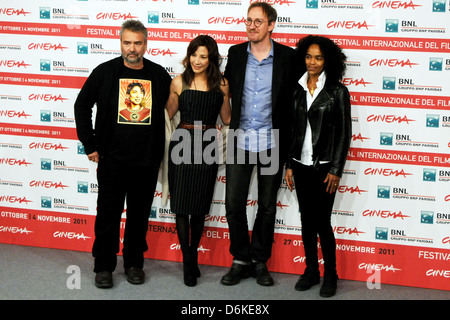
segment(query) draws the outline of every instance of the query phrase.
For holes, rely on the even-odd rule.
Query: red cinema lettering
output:
[[[0,66],[5,66],[11,68],[15,67],[19,68],[21,67],[25,68],[29,66],[31,66],[31,64],[28,64],[23,61],[9,60],[0,60]]]
[[[401,9],[406,9],[411,8],[415,10],[416,7],[420,7],[422,5],[417,5],[412,1],[406,2],[408,1],[375,1],[372,5],[373,8],[382,8]]]
[[[407,173],[403,170],[405,169],[398,170],[394,170],[389,168],[367,168],[364,172],[365,175],[373,175],[392,176],[396,176],[394,177],[403,176],[405,179],[407,175],[412,175],[411,173]]]
[[[276,206],[282,209],[285,207],[288,207],[288,205],[285,205],[280,202],[282,201],[278,201]]]
[[[0,158],[0,164],[7,164],[11,166],[21,166],[23,165],[27,167],[29,164],[33,164],[29,162],[28,162],[24,159],[20,160],[15,158]]]
[[[64,151],[64,149],[68,149],[68,147],[65,147],[61,144],[44,143],[40,143],[32,142],[29,146],[30,149],[35,149],[54,150],[60,150]]]
[[[364,233],[366,232],[359,231],[356,227],[352,228],[344,227],[343,226],[339,227],[338,226],[334,226],[333,228],[333,232],[337,234],[348,234],[350,235],[355,234],[359,236],[360,233]]]
[[[43,187],[48,189],[52,188],[56,189],[60,188],[63,189],[69,186],[65,185],[64,186],[61,182],[55,183],[57,182],[47,181],[39,181],[33,180],[29,182],[30,187]]]
[[[352,136],[352,140],[354,141],[359,140],[363,141],[367,139],[371,139],[367,137],[363,137],[360,132],[358,135],[354,134]]]
[[[412,63],[408,58],[405,62],[405,60],[393,59],[373,59],[369,62],[369,66],[382,66],[395,67],[399,66],[402,67],[409,66],[411,69],[413,65],[418,65],[418,63]]]
[[[442,239],[442,243],[445,244],[450,244],[450,235],[449,237],[445,237]]]
[[[18,203],[20,204],[24,203],[27,204],[33,201],[26,199],[26,197],[21,197],[13,196],[5,195],[7,196],[2,195],[1,197],[0,195],[0,202],[8,202],[12,204]]]
[[[150,48],[152,49],[147,49],[147,54],[154,56],[160,56],[158,55],[164,56],[169,55],[171,58],[174,54],[178,54],[177,52],[173,52],[169,49],[164,49],[154,48]]]
[[[365,87],[367,87],[365,86],[373,83],[371,82],[366,82],[363,78],[359,79],[348,78],[344,78],[342,81],[343,84],[347,86],[351,85],[360,86],[358,85],[363,85]]]
[[[287,4],[289,6],[291,4],[295,3],[295,1],[287,0],[251,0],[250,3],[261,2],[265,2],[271,5],[282,5]]]
[[[65,47],[60,44],[62,43],[57,44],[47,43],[31,43],[28,45],[28,49],[30,50],[37,49],[35,50],[40,49],[48,51],[48,50],[52,50],[56,51],[59,50],[63,51],[64,49],[68,49],[68,47]]]
[[[370,115],[367,117],[367,121],[370,122],[378,122],[395,123],[393,122],[400,123],[405,122],[409,125],[410,121],[416,121],[412,119],[409,119],[406,115],[401,117],[402,116],[388,115]]]
[[[221,23],[230,25],[232,24],[236,24],[245,23],[246,19],[244,17],[240,18],[232,17],[210,17],[208,20],[208,24],[216,24]]]
[[[404,215],[401,211],[397,212],[392,212],[388,210],[365,210],[362,214],[362,216],[373,217],[378,217],[386,219],[388,218],[392,218],[394,219],[399,218],[403,220],[405,220],[403,219],[411,216]]]
[[[114,20],[121,20],[134,19],[139,18],[131,15],[131,13],[126,14],[124,13],[113,12],[105,13],[101,12],[97,14],[96,19],[99,20],[103,20],[107,19]]]
[[[218,222],[226,224],[227,222],[227,220],[225,216],[218,216],[212,215],[208,215],[205,217],[205,221],[216,222]]]
[[[351,21],[331,21],[327,23],[327,28],[337,28],[352,29],[356,28],[357,29],[365,28],[367,31],[369,27],[373,27],[373,25],[368,25],[366,21],[361,22]]]
[[[22,8],[23,9],[5,8],[0,8],[0,14],[9,15],[17,15],[17,16],[21,15],[26,16],[26,15],[32,13],[26,11]]]
[[[341,193],[344,193],[349,192],[353,194],[353,193],[357,193],[361,195],[362,192],[369,192],[366,190],[362,190],[358,187],[360,186],[352,187],[350,187],[345,185],[341,185],[338,187],[338,191]]]
[[[30,94],[28,98],[31,101],[35,101],[39,100],[47,102],[55,102],[60,101],[62,102],[66,100],[70,100],[67,98],[63,98],[61,94],[57,95],[47,94]]]
[[[25,111],[4,110],[0,110],[0,116],[3,116],[11,118],[27,118],[32,115],[25,113]]]

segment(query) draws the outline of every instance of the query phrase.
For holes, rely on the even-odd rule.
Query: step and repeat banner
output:
[[[343,81],[351,93],[352,105],[353,137],[344,174],[339,188],[332,219],[337,245],[338,271],[341,279],[364,281],[374,287],[382,283],[450,290],[450,4],[448,0],[401,0],[397,1],[353,0],[264,0],[276,7],[279,16],[273,35],[274,40],[292,47],[306,34],[327,35],[343,48],[348,57],[348,70]],[[84,251],[90,251],[93,242],[97,192],[96,165],[88,160],[75,132],[73,104],[81,87],[92,70],[99,64],[120,55],[119,29],[124,19],[140,19],[150,28],[146,57],[164,66],[173,77],[182,72],[182,60],[189,42],[199,34],[208,34],[215,38],[226,65],[228,46],[246,41],[245,22],[248,5],[256,0],[67,0],[10,1],[0,0],[0,242],[4,243]],[[305,268],[297,197],[282,183],[279,192],[273,255],[268,264],[271,271],[298,274]],[[224,203],[225,171],[222,165],[218,172],[214,197],[199,251],[200,263],[228,267],[232,260],[228,251],[229,235]],[[153,197],[153,206],[148,226],[149,258],[182,261],[171,205],[163,201],[163,190],[160,181]],[[258,205],[257,192],[253,181],[247,207],[251,227]],[[126,209],[123,215],[122,232],[126,217]]]

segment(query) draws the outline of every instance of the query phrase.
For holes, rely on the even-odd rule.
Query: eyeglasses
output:
[[[245,21],[245,25],[247,26],[251,26],[253,22],[254,23],[255,27],[259,27],[263,24],[262,23],[266,22],[266,21],[259,19],[257,19],[253,20],[249,18]]]

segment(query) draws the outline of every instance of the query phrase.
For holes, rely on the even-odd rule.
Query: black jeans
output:
[[[270,258],[272,249],[276,210],[277,195],[281,182],[282,171],[278,165],[276,173],[271,175],[261,174],[261,168],[269,166],[261,163],[258,155],[256,164],[249,163],[248,159],[253,157],[246,151],[246,160],[245,164],[226,164],[226,217],[228,222],[230,235],[230,251],[235,261],[248,262],[252,260],[265,262]],[[252,236],[250,240],[246,211],[249,188],[252,174],[255,164],[257,168],[258,207],[255,221],[252,230]]]
[[[311,166],[305,166],[293,160],[292,168],[295,181],[295,187],[301,215],[302,233],[302,238],[305,252],[306,264],[307,268],[314,270],[318,270],[318,261],[317,236],[319,236],[324,262],[325,272],[336,273],[336,248],[335,239],[331,223],[331,215],[335,197],[335,193],[331,194],[326,192],[326,183],[323,182],[328,174],[330,168],[330,164],[322,164],[316,169]]]
[[[123,251],[124,267],[143,267],[144,259],[144,252],[148,250],[146,235],[148,228],[148,221],[155,192],[158,174],[158,166],[137,167],[132,165],[120,165],[116,162],[101,157],[99,162],[97,172],[98,186],[97,215],[95,223],[95,239],[92,250],[95,261],[94,272],[107,271],[114,271],[117,263],[117,254],[120,248],[120,228],[121,218],[126,202],[126,219],[123,244]]]

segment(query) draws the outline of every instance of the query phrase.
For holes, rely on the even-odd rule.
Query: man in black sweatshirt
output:
[[[146,238],[149,216],[156,186],[159,168],[164,152],[165,128],[164,108],[169,94],[171,77],[163,67],[144,58],[147,47],[147,28],[138,20],[126,20],[122,26],[120,36],[122,56],[101,64],[93,70],[83,86],[75,102],[75,117],[78,136],[90,161],[98,163],[97,175],[98,183],[97,215],[95,225],[95,239],[93,247],[95,281],[95,285],[100,288],[108,288],[113,286],[112,273],[116,267],[120,243],[120,224],[122,214],[126,206],[126,224],[124,233],[123,254],[125,272],[130,283],[139,284],[144,283],[145,275],[143,271],[144,253],[148,248]],[[96,108],[95,127],[92,118],[94,104]]]

